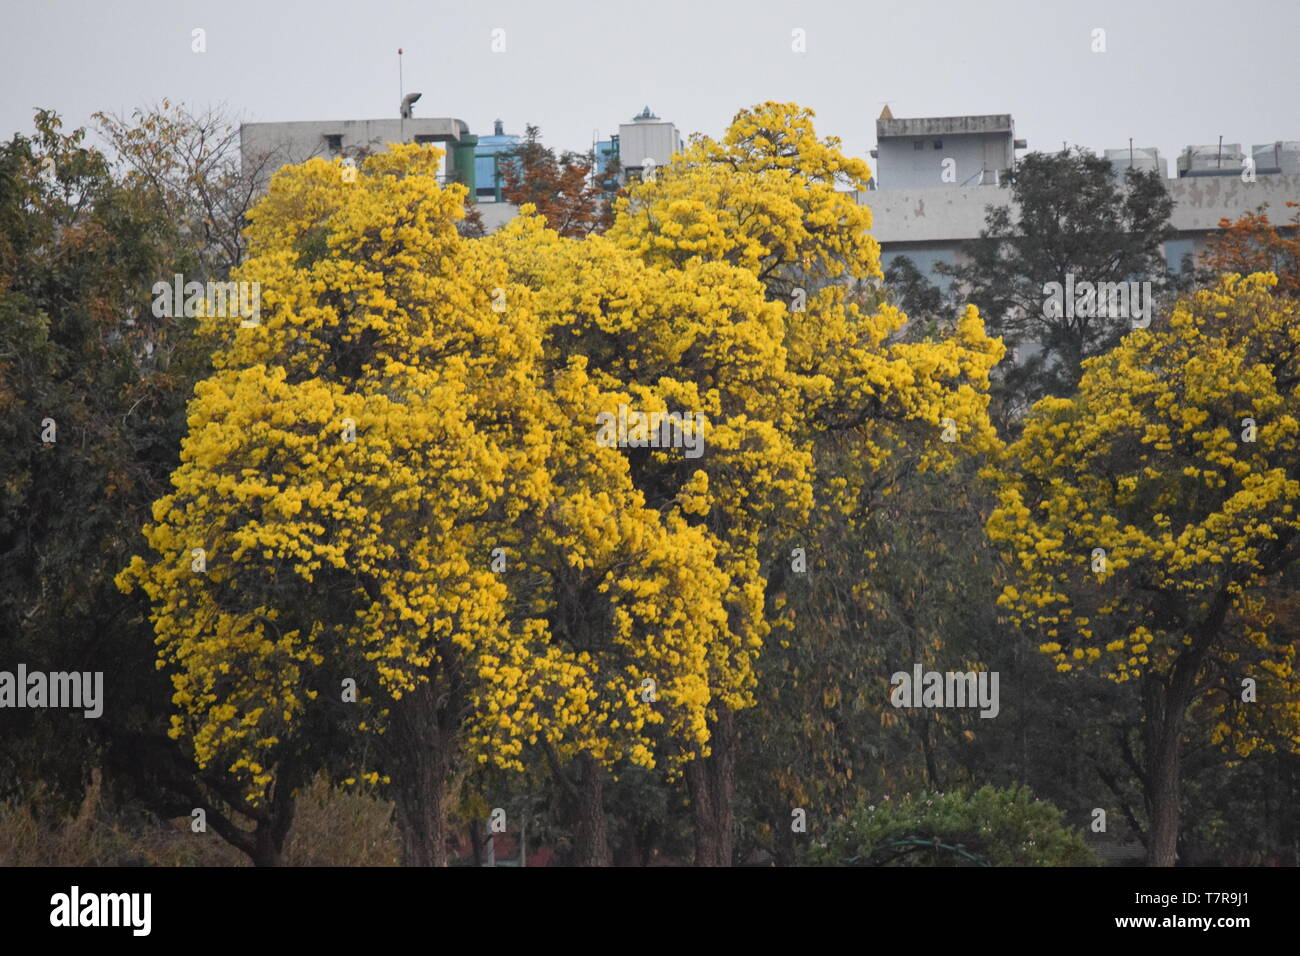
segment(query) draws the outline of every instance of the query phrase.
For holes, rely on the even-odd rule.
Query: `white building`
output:
[[[1015,150],[1026,148],[1025,140],[1016,140],[1010,114],[896,119],[887,105],[876,122],[877,148],[870,153],[878,161],[877,186],[881,189],[921,189],[1001,184],[1015,164]]]
[[[665,165],[673,154],[682,150],[683,141],[675,125],[652,114],[648,106],[630,122],[620,125],[618,137],[619,159],[625,182],[630,178],[644,176],[647,167]]]

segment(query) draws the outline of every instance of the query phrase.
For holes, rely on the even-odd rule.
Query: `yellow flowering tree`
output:
[[[154,555],[135,559],[120,581],[151,596],[161,659],[176,685],[174,735],[190,744],[197,763],[232,783],[239,809],[252,813],[291,791],[350,734],[375,731],[380,744],[374,775],[391,778],[409,862],[443,863],[446,809],[464,756],[519,770],[533,747],[544,755],[571,801],[578,862],[608,863],[601,793],[606,774],[628,764],[689,776],[700,863],[729,863],[736,713],[755,703],[756,662],[779,611],[767,580],[788,535],[820,508],[850,506],[883,462],[908,454],[922,467],[952,460],[939,428],[951,427],[976,448],[990,435],[985,409],[988,371],[1002,353],[969,309],[943,341],[903,342],[898,310],[862,308],[845,283],[880,276],[869,213],[840,188],[865,180],[866,167],[815,136],[807,110],[768,103],[739,117],[721,144],[705,140],[632,194],[609,237],[562,238],[530,211],[489,239],[469,241],[456,232],[463,190],[436,186],[436,151],[400,146],[367,159],[358,177],[320,159],[281,172],[251,216],[250,258],[232,278],[261,284],[262,314],[251,327],[212,315],[202,323],[214,342],[214,375],[195,391],[181,463],[147,533]],[[624,410],[681,415],[665,447],[601,431]],[[355,680],[356,704],[338,692]]]
[[[1140,688],[1144,711],[1144,789],[1149,817],[1148,857],[1153,865],[1174,865],[1178,833],[1179,755],[1188,708],[1208,691],[1231,692],[1252,707],[1240,680],[1255,680],[1271,724],[1284,717],[1284,741],[1295,747],[1300,706],[1294,694],[1292,639],[1277,640],[1261,602],[1300,553],[1300,313],[1295,302],[1275,295],[1276,276],[1258,274],[1246,277],[1232,275],[1178,303],[1166,322],[1129,333],[1116,350],[1088,362],[1076,395],[1039,401],[996,473],[1000,502],[987,523],[988,537],[1004,550],[1015,577],[998,600],[1014,623],[1036,632],[1061,671],[1087,668]],[[1237,705],[1226,710],[1220,695],[1218,712],[1227,715],[1216,735],[1221,740],[1252,727]],[[1237,687],[1226,688],[1225,675],[1235,675]]]
[[[709,740],[707,713],[720,697],[742,706],[754,682],[745,648],[762,630],[762,590],[755,568],[732,556],[726,543],[699,521],[713,494],[753,495],[778,502],[797,493],[801,461],[782,434],[763,421],[724,413],[733,374],[749,382],[751,412],[761,409],[771,376],[760,355],[735,346],[780,317],[751,276],[731,267],[702,264],[683,271],[655,268],[598,235],[579,240],[560,237],[525,206],[524,214],[487,242],[509,265],[512,281],[526,290],[526,307],[543,319],[549,396],[558,415],[552,423],[551,507],[521,522],[520,573],[508,575],[519,613],[546,620],[509,663],[526,690],[512,713],[493,714],[476,746],[486,759],[517,766],[525,745],[539,745],[573,804],[577,860],[608,863],[601,798],[604,776],[622,762],[674,772]],[[600,439],[600,415],[617,418],[620,410],[685,414],[677,447],[634,447]],[[718,366],[720,389],[707,390],[683,370]]]
[[[472,683],[480,654],[501,654],[512,638],[504,585],[490,567],[491,550],[520,513],[537,506],[544,446],[517,439],[534,434],[532,367],[541,342],[526,309],[494,310],[491,290],[506,286],[505,270],[457,233],[464,187],[439,188],[437,150],[397,145],[389,153],[368,158],[360,174],[321,159],[282,170],[250,217],[249,257],[232,278],[261,285],[260,313],[252,319],[205,315],[202,329],[214,341],[214,375],[196,388],[172,492],[156,503],[147,536],[153,555],[135,558],[118,583],[143,587],[153,601],[160,665],[171,672],[175,690],[172,735],[187,742],[198,765],[223,780],[229,806],[261,824],[271,805],[281,807],[263,862],[276,862],[293,794],[345,732],[378,731],[380,768],[392,778],[408,863],[445,863],[444,820],[463,724],[476,702]]]
[[[890,341],[907,319],[892,307],[869,311],[852,300],[848,282],[879,277],[878,246],[869,234],[870,212],[842,190],[866,182],[866,164],[843,156],[836,141],[817,139],[809,110],[770,102],[739,114],[721,143],[703,138],[629,193],[608,236],[565,240],[526,215],[492,238],[543,325],[546,366],[591,381],[602,399],[584,409],[590,446],[596,414],[625,404],[637,410],[700,413],[707,422],[701,456],[687,458],[680,449],[623,448],[606,450],[603,482],[620,482],[619,496],[636,501],[681,536],[672,563],[690,563],[691,600],[676,602],[668,616],[647,604],[645,620],[666,635],[680,634],[691,655],[664,656],[644,675],[659,682],[698,679],[685,732],[663,729],[654,757],[672,768],[683,764],[692,795],[698,863],[730,863],[736,714],[755,702],[756,662],[776,616],[768,585],[772,568],[787,559],[790,529],[805,527],[830,483],[819,478],[818,458],[835,459],[834,489],[846,500],[861,491],[873,468],[919,436],[928,463],[947,459],[951,448],[938,440],[944,417],[974,445],[991,437],[985,410],[988,371],[1002,354],[971,309],[941,343]],[[588,574],[569,583],[552,572],[548,586],[587,607],[587,594],[604,587],[605,566],[561,553],[550,557],[551,568],[567,563]],[[604,759],[611,752],[602,739],[568,736],[569,752]],[[555,535],[537,534],[535,548]],[[591,634],[606,626],[587,620]]]

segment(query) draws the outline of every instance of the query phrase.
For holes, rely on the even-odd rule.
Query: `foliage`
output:
[[[816,139],[809,112],[777,103],[741,113],[720,144],[703,138],[619,202],[619,216],[607,236],[567,241],[525,215],[494,237],[517,280],[529,288],[547,334],[546,355],[553,368],[580,366],[603,393],[628,397],[636,407],[690,410],[706,414],[708,451],[695,463],[674,454],[626,452],[616,474],[626,474],[637,494],[700,546],[706,564],[691,574],[702,582],[717,577],[691,604],[694,618],[716,622],[707,643],[707,693],[699,699],[711,709],[742,709],[753,703],[754,661],[770,626],[761,608],[774,537],[805,521],[814,496],[813,452],[817,431],[857,429],[849,443],[877,465],[895,445],[888,418],[938,425],[941,409],[971,434],[988,436],[978,388],[998,354],[972,310],[942,344],[885,346],[885,338],[905,320],[895,309],[865,315],[831,280],[844,275],[877,275],[875,243],[866,232],[870,214],[834,188],[840,175],[864,176],[865,166],[840,154],[836,142]],[[672,733],[669,753],[696,755],[708,740],[701,722]],[[786,291],[797,280],[826,287],[808,298],[807,312],[793,311]],[[645,674],[679,679],[681,664]],[[582,556],[569,563],[603,569]]]
[[[1129,325],[1123,319],[1044,314],[1044,284],[1054,282],[1065,284],[1068,274],[1090,283],[1148,280],[1158,289],[1165,273],[1161,245],[1172,233],[1168,222],[1173,204],[1157,172],[1128,170],[1121,181],[1114,176],[1108,160],[1078,149],[1057,154],[1029,153],[1018,162],[1011,178],[1011,205],[989,206],[980,238],[964,246],[965,263],[957,267],[936,267],[957,277],[960,292],[985,315],[991,332],[1002,337],[1009,349],[1029,343],[1042,351],[1005,372],[998,398],[1018,410],[1045,394],[1058,395],[1070,392],[1079,379],[1082,362],[1115,346]]]
[[[365,176],[344,184],[338,166],[320,159],[281,172],[251,218],[249,259],[234,277],[262,283],[262,322],[251,329],[217,316],[202,319],[203,332],[217,342],[214,376],[196,389],[180,466],[146,533],[155,558],[136,558],[120,582],[143,587],[153,599],[161,662],[172,668],[177,708],[172,734],[190,741],[200,767],[216,763],[237,779],[251,805],[261,801],[310,707],[343,721],[339,688],[344,675],[357,680],[360,698],[379,708],[429,679],[452,686],[469,673],[463,659],[487,643],[507,641],[500,608],[504,590],[486,566],[496,506],[504,516],[530,505],[527,451],[504,451],[480,425],[485,418],[510,428],[530,346],[526,312],[495,313],[490,302],[494,268],[456,233],[464,187],[437,187],[437,152],[412,145],[366,159]],[[371,707],[348,721],[363,730],[377,719]],[[205,549],[206,570],[193,570],[195,548]]]
[[[884,272],[885,283],[898,306],[913,319],[936,316],[946,310],[948,304],[942,290],[927,279],[909,256],[897,255]]]
[[[1240,700],[1243,677],[1258,680],[1263,712],[1219,702],[1223,714],[1215,741],[1232,737],[1238,754],[1259,746],[1299,747],[1300,692],[1294,668],[1295,642],[1271,627],[1281,575],[1295,563],[1300,491],[1298,397],[1300,338],[1296,300],[1275,296],[1276,276],[1225,276],[1219,285],[1180,302],[1164,327],[1132,331],[1114,351],[1086,363],[1077,396],[1041,400],[997,471],[1000,477],[999,506],[989,518],[988,535],[1006,554],[1016,576],[998,599],[1014,623],[1035,632],[1061,672],[1089,668],[1121,684],[1140,677],[1146,732],[1144,786],[1156,829],[1153,856],[1172,863],[1177,811],[1178,757],[1187,707],[1213,687]],[[1267,736],[1241,739],[1243,732],[1261,722],[1274,724]]]
[[[1289,224],[1278,226],[1271,223],[1264,207],[1243,214],[1236,220],[1225,218],[1219,221],[1220,232],[1213,234],[1201,259],[1201,266],[1214,273],[1235,273],[1245,275],[1258,272],[1273,272],[1278,278],[1277,293],[1294,298],[1300,297],[1300,203],[1291,201],[1286,205],[1297,210]]]
[[[137,734],[153,735],[166,687],[151,669],[148,630],[136,621],[136,608],[111,583],[176,458],[185,396],[202,366],[202,355],[189,345],[188,320],[154,317],[149,308],[149,287],[184,248],[172,225],[144,192],[116,176],[107,156],[84,144],[85,130],[65,134],[55,113],[37,111],[34,138],[17,135],[0,150],[0,659],[36,670],[102,670],[111,696],[102,718],[89,722],[64,710],[4,710],[0,747],[0,791],[11,793],[31,777],[46,780],[54,792],[75,802],[91,761],[104,758],[141,771],[140,760],[124,758]]]
[[[1296,467],[1300,431],[1294,389],[1300,340],[1295,303],[1272,295],[1273,277],[1258,275],[1244,278],[1234,276],[1180,304],[1163,330],[1135,330],[1116,350],[1087,364],[1077,397],[1045,399],[1037,405],[1021,439],[1011,448],[999,508],[989,519],[989,535],[1010,552],[1019,572],[1018,586],[1007,586],[999,601],[1017,623],[1040,627],[1046,640],[1041,650],[1054,657],[1062,671],[1093,665],[1121,683],[1149,669],[1164,671],[1196,640],[1197,627],[1234,607],[1238,653],[1266,652],[1270,642],[1260,628],[1246,626],[1253,592],[1295,558],[1291,543],[1300,524],[1294,507],[1300,488]],[[1242,440],[1243,417],[1259,423],[1254,441]],[[1093,548],[1105,549],[1104,567],[1093,570]]]
[[[1043,281],[1149,275],[1166,211],[1160,190],[1138,177],[1121,186],[1082,156],[1035,158],[1019,171],[1028,230],[990,220],[985,274],[964,276],[979,308],[953,309],[903,258],[882,282],[869,209],[853,198],[869,173],[794,104],[760,103],[609,203],[577,156],[553,154],[532,127],[512,169],[523,215],[484,238],[461,185],[439,186],[438,150],[406,145],[365,157],[354,182],[324,158],[281,170],[249,220],[229,122],[164,104],[123,118],[98,117],[114,153],[101,154],[39,112],[34,136],[0,144],[0,491],[0,652],[33,668],[104,670],[111,704],[98,722],[56,711],[4,710],[0,762],[0,849],[10,861],[164,865],[235,862],[222,837],[259,863],[444,863],[447,843],[500,806],[567,862],[681,861],[727,862],[765,851],[777,862],[959,862],[904,838],[958,845],[1002,865],[1088,863],[1081,840],[1061,826],[1100,804],[1145,840],[1188,862],[1288,859],[1295,854],[1297,757],[1297,390],[1293,230],[1254,213],[1226,226],[1205,262],[1217,272],[1276,271],[1277,277],[1229,275],[1120,341],[1117,328],[1033,329]],[[1001,719],[890,706],[887,675],[911,665],[1002,673]],[[260,283],[260,321],[154,317],[149,288],[174,273]],[[1049,392],[1005,450],[988,415],[1002,344],[984,331],[985,307],[1008,336],[1049,343],[1041,378],[1001,381],[1005,399]],[[619,407],[699,413],[703,452],[602,445],[595,416]],[[1006,638],[998,614],[1032,634],[1043,653]],[[790,829],[790,807],[807,808],[814,846]],[[211,835],[190,834],[186,813],[206,806]],[[1064,373],[1070,348],[1082,357],[1079,387]],[[58,421],[58,442],[41,442],[42,418]],[[705,850],[709,827],[737,838]]]
[[[604,231],[611,223],[612,211],[607,190],[596,181],[594,153],[585,155],[568,151],[558,154],[540,141],[540,128],[531,124],[526,126],[524,140],[511,150],[500,154],[500,168],[504,183],[502,194],[505,201],[518,205],[532,205],[549,226],[562,236],[576,238]]]
[[[995,788],[986,786],[971,794],[925,792],[858,808],[852,815],[831,825],[823,838],[809,851],[810,862],[835,865],[915,865],[940,866],[972,865],[971,856],[992,866],[1096,866],[1096,858],[1086,845],[1080,831],[1064,826],[1060,810],[1048,803],[1033,799],[1028,787]]]
[[[103,793],[100,775],[96,770],[75,813],[61,817],[47,812],[38,787],[23,800],[0,801],[0,866],[151,866],[155,867],[248,865],[247,859],[213,833],[194,833],[189,815],[164,821],[130,807],[114,810]],[[289,866],[391,866],[397,862],[398,840],[391,822],[392,805],[367,792],[332,787],[324,776],[318,776],[303,792],[285,859]]]
[[[255,199],[268,159],[245,166],[240,150],[240,131],[237,119],[218,106],[196,111],[165,99],[155,105],[134,110],[129,117],[101,112],[94,114],[101,133],[109,143],[124,183],[148,195],[168,222],[175,223],[197,254],[196,267],[186,279],[224,279],[243,259],[247,248],[243,234],[246,213]]]

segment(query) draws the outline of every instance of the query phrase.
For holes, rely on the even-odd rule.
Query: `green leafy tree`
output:
[[[991,334],[1001,335],[1008,348],[1031,346],[1039,351],[1002,372],[997,398],[1016,416],[1041,395],[1069,393],[1078,381],[1083,360],[1112,348],[1129,328],[1127,319],[1070,315],[1051,316],[1044,307],[1046,283],[1066,283],[1068,276],[1091,283],[1148,280],[1158,289],[1165,274],[1161,245],[1173,233],[1168,221],[1174,204],[1157,172],[1130,170],[1118,180],[1107,160],[1077,148],[1057,154],[1031,153],[1021,159],[1011,177],[1009,205],[989,206],[980,238],[964,245],[964,264],[936,268],[956,277],[960,293],[986,316]]]
[[[37,111],[33,137],[18,135],[0,148],[0,655],[9,665],[22,661],[32,670],[104,672],[104,714],[94,721],[64,710],[3,709],[4,733],[0,737],[0,788],[12,793],[43,780],[50,791],[75,800],[94,765],[105,765],[113,791],[165,803],[153,786],[157,765],[143,741],[159,742],[156,716],[165,711],[166,685],[151,667],[150,635],[136,603],[117,593],[111,582],[176,457],[186,396],[203,363],[185,319],[153,316],[150,286],[187,253],[172,224],[145,191],[115,175],[108,156],[84,144],[85,130],[64,133],[56,113]]]

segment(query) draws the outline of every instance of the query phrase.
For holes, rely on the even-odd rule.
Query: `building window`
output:
[[[324,137],[329,151],[336,154],[341,152],[342,148],[342,134],[326,134]]]
[[[942,149],[943,145],[942,139],[935,139],[933,142],[933,148],[936,150]]]
[[[914,142],[914,150],[922,150],[924,147],[924,141],[918,140]]]

